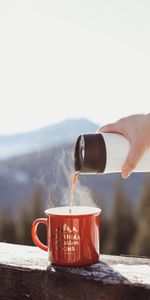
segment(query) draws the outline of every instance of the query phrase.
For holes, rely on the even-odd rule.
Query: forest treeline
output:
[[[113,204],[110,213],[106,216],[103,211],[101,216],[100,229],[100,252],[104,254],[121,255],[119,254],[142,256],[150,257],[150,186],[150,182],[146,182],[143,189],[138,207],[136,209],[131,205],[132,201],[128,199],[121,185],[118,185],[113,196]],[[46,216],[43,213],[43,204],[40,189],[33,192],[32,202],[29,208],[24,199],[20,200],[20,205],[18,217],[14,217],[5,209],[1,207],[0,214],[0,241],[3,242],[27,245],[34,245],[31,236],[31,228],[32,222],[37,218]],[[46,228],[42,223],[38,229],[38,235],[42,242],[46,243]]]

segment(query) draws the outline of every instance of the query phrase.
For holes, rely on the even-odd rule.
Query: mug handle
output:
[[[43,218],[38,218],[40,219],[36,219],[32,224],[32,229],[31,231],[32,239],[35,245],[42,249],[42,250],[47,251],[48,251],[48,246],[42,243],[39,239],[37,233],[37,228],[40,223],[42,223],[46,225],[47,227],[47,219]]]

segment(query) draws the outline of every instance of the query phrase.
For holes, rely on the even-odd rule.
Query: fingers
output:
[[[129,153],[126,160],[125,161],[122,168],[122,177],[125,178],[129,177],[132,172],[135,168],[137,164],[141,158],[143,154],[144,151],[140,146],[136,145],[132,145]]]

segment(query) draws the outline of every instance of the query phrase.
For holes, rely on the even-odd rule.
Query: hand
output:
[[[116,122],[109,124],[107,124],[103,126],[98,129],[98,132],[109,132],[118,133],[123,135],[129,140],[130,144],[130,150],[128,154],[127,158],[124,163],[122,169],[122,178],[126,178],[130,175],[145,152],[150,146],[150,114],[137,114],[133,115],[130,115],[126,117],[120,119]]]

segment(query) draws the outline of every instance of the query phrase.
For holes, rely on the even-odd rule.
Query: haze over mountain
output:
[[[22,154],[32,153],[35,152],[39,152],[53,146],[57,145],[62,142],[67,143],[74,142],[78,135],[82,133],[88,133],[95,132],[98,127],[98,125],[86,119],[67,119],[62,122],[51,125],[47,127],[42,128],[35,131],[10,135],[0,135],[0,159],[6,158]]]

